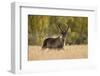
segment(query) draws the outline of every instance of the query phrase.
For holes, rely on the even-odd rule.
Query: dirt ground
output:
[[[28,55],[28,59],[29,61],[36,60],[43,60],[58,59],[77,59],[84,58],[88,58],[88,46],[86,45],[73,45],[69,46],[65,46],[64,49],[60,50],[54,49],[41,49],[41,47],[39,46],[29,46]]]

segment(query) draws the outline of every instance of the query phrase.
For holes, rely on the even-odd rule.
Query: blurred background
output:
[[[42,45],[43,42],[45,38],[54,36],[58,36],[60,35],[60,31],[58,27],[57,26],[58,23],[60,23],[60,25],[63,30],[67,29],[68,25],[70,26],[68,30],[68,33],[66,37],[66,41],[65,44],[68,45],[84,44],[87,44],[88,42],[88,17],[80,17],[76,16],[78,17],[70,16],[48,16],[44,15],[46,16],[42,15],[28,15],[28,44],[31,45]]]

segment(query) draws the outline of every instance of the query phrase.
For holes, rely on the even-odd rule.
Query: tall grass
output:
[[[36,60],[44,60],[59,59],[75,59],[84,58],[88,58],[88,46],[86,45],[73,45],[69,46],[65,46],[64,49],[56,50],[58,49],[41,49],[41,47],[39,46],[29,46],[28,53],[28,59],[29,61]]]

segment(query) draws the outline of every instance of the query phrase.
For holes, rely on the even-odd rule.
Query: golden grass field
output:
[[[86,45],[73,45],[69,46],[70,45],[66,46],[65,45],[64,49],[60,50],[54,49],[41,49],[41,47],[39,46],[29,46],[28,55],[28,59],[29,61],[36,60],[43,60],[58,59],[77,59],[84,58],[88,58],[88,46]]]

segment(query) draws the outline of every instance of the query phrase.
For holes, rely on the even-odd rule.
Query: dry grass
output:
[[[28,56],[28,60],[31,60],[29,61],[34,60],[42,60],[55,59],[73,59],[86,58],[88,57],[88,49],[87,45],[72,45],[70,46],[65,46],[63,50],[59,50],[55,49],[57,50],[53,49],[52,50],[50,49],[41,49],[41,47],[39,46],[29,46]]]

